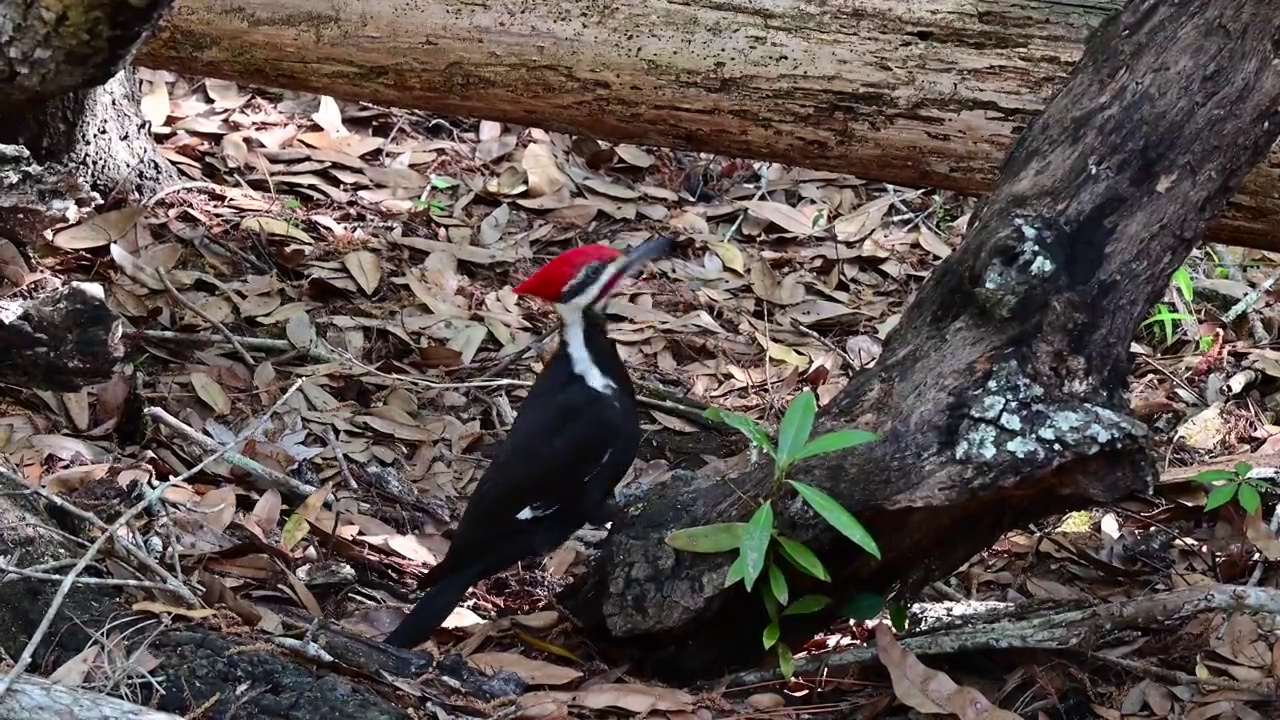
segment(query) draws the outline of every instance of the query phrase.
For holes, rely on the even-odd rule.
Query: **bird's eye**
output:
[[[561,302],[571,299],[588,290],[600,277],[606,266],[602,263],[592,263],[581,270],[574,279],[569,282],[562,291]]]

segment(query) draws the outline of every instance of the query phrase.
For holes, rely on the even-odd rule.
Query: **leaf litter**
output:
[[[825,403],[879,356],[881,342],[932,267],[957,247],[972,204],[940,192],[907,190],[832,173],[595,141],[489,121],[467,122],[143,70],[142,108],[163,154],[191,181],[154,198],[113,207],[49,234],[42,268],[0,254],[10,283],[19,286],[50,270],[104,281],[110,305],[140,331],[132,337],[139,358],[107,383],[73,394],[46,393],[0,412],[0,442],[27,482],[109,515],[89,500],[143,486],[160,466],[181,473],[207,452],[178,432],[136,433],[137,392],[212,442],[229,443],[299,377],[308,378],[265,428],[234,451],[257,468],[225,460],[165,496],[175,511],[168,527],[155,520],[138,530],[164,539],[182,565],[203,564],[202,576],[236,617],[261,633],[284,631],[267,591],[314,616],[337,591],[345,598],[326,613],[354,632],[375,636],[391,629],[415,596],[410,585],[448,549],[446,536],[548,352],[549,311],[516,299],[510,289],[542,259],[578,242],[605,241],[624,248],[660,231],[677,233],[682,250],[621,292],[609,307],[621,353],[641,383],[776,423],[790,396],[810,386]],[[452,615],[429,649],[461,651],[475,668],[513,671],[532,687],[517,702],[519,717],[622,715],[681,718],[787,713],[839,715],[860,704],[971,718],[1076,705],[1099,717],[1260,717],[1258,700],[1240,687],[1273,687],[1280,668],[1280,631],[1269,617],[1226,611],[1198,615],[1184,625],[1146,631],[1106,656],[1128,673],[1080,680],[1099,661],[1035,654],[1001,663],[1003,678],[960,663],[922,661],[896,641],[881,618],[842,622],[798,649],[797,660],[857,644],[876,647],[883,672],[872,682],[813,677],[698,695],[632,680],[596,657],[558,613],[539,606],[589,562],[601,534],[586,530],[546,558],[482,582]],[[1153,322],[1134,340],[1133,413],[1151,425],[1171,464],[1156,494],[1014,532],[927,592],[922,600],[1013,603],[1135,600],[1153,591],[1227,581],[1277,586],[1264,562],[1280,557],[1274,494],[1253,514],[1231,504],[1205,514],[1207,487],[1194,473],[1245,459],[1260,477],[1280,467],[1280,354],[1265,347],[1280,326],[1273,295],[1253,293],[1277,259],[1264,252],[1208,248],[1188,259],[1191,320],[1169,330]],[[655,448],[640,459],[623,485],[664,482],[675,468],[723,472],[748,460],[736,438],[710,438],[689,416],[654,406],[643,417]],[[54,674],[64,683],[88,683],[105,669],[110,644],[78,656]],[[178,608],[140,594],[137,609],[201,620],[211,614]],[[303,494],[261,484],[271,472],[307,478]]]

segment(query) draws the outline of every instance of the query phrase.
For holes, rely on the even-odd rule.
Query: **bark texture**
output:
[[[880,433],[883,440],[848,452],[802,461],[793,474],[831,493],[859,517],[879,542],[885,557],[878,563],[829,528],[789,491],[773,500],[779,529],[814,548],[834,576],[831,585],[793,583],[792,595],[834,591],[833,610],[784,622],[784,637],[798,640],[832,620],[842,600],[859,591],[912,590],[953,570],[1005,531],[1048,515],[1114,499],[1149,488],[1155,475],[1143,425],[1127,415],[1128,346],[1136,327],[1178,266],[1280,132],[1280,15],[1269,0],[1133,0],[1120,15],[1100,27],[1064,89],[1022,135],[1005,163],[999,187],[976,213],[962,247],[936,269],[887,340],[877,365],[859,375],[820,415],[815,433],[851,425]],[[765,619],[759,598],[721,587],[732,556],[677,553],[662,541],[675,528],[742,518],[750,511],[738,491],[760,498],[768,492],[769,468],[756,468],[727,482],[719,478],[684,478],[656,487],[613,528],[605,550],[585,581],[569,589],[560,600],[612,647],[633,651],[649,671],[676,680],[710,676],[757,662]]]
[[[1089,31],[1123,4],[1115,0],[836,0],[694,0],[670,3],[551,0],[543,3],[440,0],[352,0],[337,5],[316,0],[178,0],[155,37],[144,46],[138,60],[143,65],[391,105],[531,125],[617,141],[696,149],[850,173],[867,179],[977,193],[990,192],[1011,143],[1061,86],[1080,54]],[[1255,169],[1210,232],[1215,240],[1280,249],[1280,157],[1279,151]]]
[[[119,72],[132,58],[141,41],[151,33],[161,15],[172,3],[168,0],[0,0],[0,46],[5,50],[0,56],[0,107],[10,107],[14,104],[50,99],[103,84]]]
[[[27,388],[71,392],[110,379],[116,366],[124,357],[121,320],[107,306],[101,286],[87,283],[72,283],[65,287],[24,300],[0,301],[0,382]]]

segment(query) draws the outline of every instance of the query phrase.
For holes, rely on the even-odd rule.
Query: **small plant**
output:
[[[1245,512],[1252,515],[1259,512],[1261,505],[1261,492],[1275,489],[1270,483],[1261,478],[1248,478],[1249,473],[1253,470],[1252,464],[1245,462],[1238,462],[1232,470],[1206,470],[1190,478],[1207,486],[1212,486],[1205,503],[1205,512],[1222,506],[1234,499]]]
[[[666,537],[667,544],[681,551],[703,553],[739,552],[727,574],[725,588],[741,581],[749,592],[758,586],[770,621],[761,638],[765,649],[776,648],[780,669],[789,679],[795,670],[790,648],[780,641],[782,617],[813,613],[829,605],[830,598],[820,595],[808,595],[793,599],[780,557],[794,569],[828,583],[831,576],[816,555],[802,543],[779,533],[774,527],[772,500],[788,488],[794,489],[805,502],[831,526],[875,558],[881,558],[879,547],[858,520],[835,499],[816,487],[787,477],[792,466],[802,460],[876,441],[876,434],[858,429],[838,430],[810,439],[817,408],[814,392],[806,390],[790,403],[779,426],[776,445],[763,427],[745,415],[715,408],[705,411],[709,418],[738,430],[751,441],[754,462],[761,450],[771,457],[774,465],[773,483],[766,497],[747,522],[721,523],[675,530]]]
[[[1194,319],[1187,314],[1175,312],[1164,303],[1157,303],[1151,315],[1141,324],[1142,328],[1159,322],[1167,345],[1172,343],[1176,335],[1173,323],[1177,321]]]

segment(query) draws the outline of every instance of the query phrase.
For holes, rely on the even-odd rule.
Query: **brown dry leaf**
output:
[[[286,523],[282,531],[281,544],[287,550],[291,549],[307,535],[311,521],[314,521],[323,508],[324,501],[330,492],[335,481],[331,479],[302,502]]]
[[[1263,520],[1259,515],[1247,514],[1244,520],[1244,528],[1247,537],[1268,560],[1280,560],[1280,541],[1274,531],[1272,531],[1267,521]]]
[[[977,720],[980,716],[984,720],[1016,720],[1019,716],[995,707],[975,689],[958,685],[945,674],[926,666],[913,654],[898,643],[888,625],[883,623],[876,626],[875,634],[878,658],[890,673],[895,696],[904,704],[922,713],[951,714],[963,720]]]
[[[477,668],[490,672],[505,670],[511,671],[528,683],[534,685],[561,685],[575,680],[583,676],[580,671],[546,662],[530,659],[516,653],[504,652],[487,652],[473,654],[467,658],[467,662]]]
[[[386,188],[411,189],[416,192],[430,185],[430,178],[408,167],[387,167],[367,166],[361,169],[369,179],[378,185]]]
[[[136,230],[144,209],[140,207],[126,207],[97,215],[71,227],[65,228],[54,233],[51,241],[54,246],[68,250],[80,250],[105,246],[125,239],[129,244],[137,246],[136,239],[126,238]]]
[[[196,620],[216,615],[217,610],[205,608],[192,609],[174,606],[159,602],[151,601],[140,601],[131,605],[131,609],[137,612],[148,612],[156,614],[170,614],[181,615],[191,619]]]
[[[640,193],[635,190],[601,178],[596,178],[592,177],[582,181],[582,185],[604,195],[615,198],[625,200],[630,200],[640,197]]]
[[[205,520],[209,525],[219,531],[225,531],[234,519],[236,508],[236,498],[234,486],[226,485],[206,493],[196,505],[195,509],[202,513]]]
[[[552,194],[564,187],[567,180],[564,174],[560,169],[554,155],[554,150],[550,145],[543,143],[533,143],[525,148],[521,163],[528,176],[528,195],[535,197],[539,197]]]
[[[952,251],[951,247],[929,229],[923,226],[919,228],[918,237],[919,242],[922,247],[940,259],[944,259],[950,255]]]
[[[112,466],[110,463],[96,463],[94,464],[76,466],[56,472],[41,478],[40,483],[50,491],[56,493],[75,492],[90,482],[98,480],[105,476]]]
[[[253,522],[265,533],[273,532],[279,520],[282,507],[281,495],[278,490],[272,488],[264,492],[255,505],[251,515]]]
[[[312,239],[305,231],[287,222],[266,215],[246,218],[240,222],[239,226],[241,230],[252,233],[292,238],[308,244],[314,244]]]
[[[140,110],[143,118],[155,128],[163,127],[168,118],[170,110],[170,101],[167,84],[161,81],[152,81],[148,90],[140,100]]]
[[[366,295],[372,296],[377,288],[382,276],[382,268],[380,258],[375,254],[366,250],[358,250],[346,254],[341,261],[359,285]]]
[[[64,663],[48,675],[46,679],[64,687],[73,688],[78,687],[83,683],[89,672],[97,662],[101,651],[101,646],[97,644],[92,644]]]
[[[781,203],[760,200],[758,201],[747,201],[742,204],[751,214],[757,217],[774,223],[790,232],[805,236],[812,234],[816,229],[812,220],[801,211]]]
[[[726,267],[740,274],[745,276],[747,273],[744,256],[741,250],[734,244],[730,242],[708,241],[707,245],[721,260]]]
[[[879,226],[884,215],[892,203],[892,196],[874,200],[841,217],[832,226],[838,241],[849,243],[857,242],[863,239]]]
[[[83,432],[88,429],[90,420],[90,405],[87,391],[82,390],[74,393],[63,393],[61,397],[68,416],[76,430]]]
[[[654,158],[646,151],[636,146],[635,145],[618,145],[613,148],[616,154],[627,163],[637,167],[644,168],[650,167],[654,162]]]
[[[510,218],[510,207],[505,203],[500,205],[483,219],[479,227],[478,244],[483,247],[488,247],[498,242],[501,238]]]
[[[315,343],[316,333],[308,315],[304,312],[292,314],[286,323],[286,336],[295,347],[303,349],[309,348]]]
[[[219,383],[208,374],[203,372],[192,372],[190,378],[193,388],[197,395],[202,400],[219,415],[225,415],[231,412],[232,407],[230,399]]]
[[[316,112],[311,115],[312,119],[329,134],[336,138],[350,134],[343,124],[340,107],[333,97],[325,95],[319,98],[319,107]]]
[[[761,259],[751,265],[750,280],[752,289],[758,297],[773,303],[783,305],[794,305],[805,299],[805,290],[801,282],[800,273],[795,272],[779,280],[776,274],[765,260]]]
[[[79,439],[60,435],[44,434],[34,434],[27,439],[33,447],[45,453],[67,461],[74,461],[81,458],[94,462],[107,462],[111,457],[110,453],[89,442]]]
[[[438,432],[403,422],[373,415],[361,415],[354,418],[355,422],[361,423],[375,430],[395,437],[402,440],[425,442],[435,441],[441,439]]]
[[[577,693],[573,700],[575,704],[597,710],[611,707],[620,708],[638,714],[660,711],[668,712],[693,711],[693,696],[680,690],[633,684],[607,683],[592,686]]]

